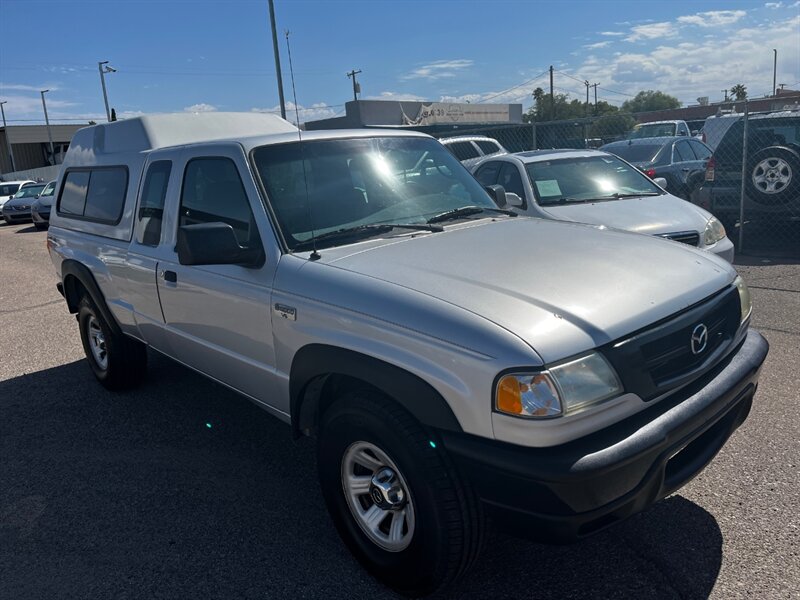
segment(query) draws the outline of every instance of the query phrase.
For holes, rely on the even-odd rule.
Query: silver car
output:
[[[75,134],[59,176],[47,243],[67,309],[75,315],[88,364],[99,382],[113,390],[137,385],[145,377],[148,349],[156,350],[235,390],[289,425],[294,436],[315,437],[321,494],[343,541],[369,571],[392,588],[415,597],[440,590],[466,572],[479,554],[490,514],[496,524],[548,541],[575,541],[624,519],[674,491],[700,472],[748,415],[768,346],[750,326],[751,304],[747,288],[731,265],[710,253],[669,241],[590,225],[527,218],[498,207],[500,187],[487,192],[439,142],[423,134],[390,130],[301,132],[274,115],[203,113],[141,117],[84,128]]]
[[[512,194],[509,207],[522,215],[599,225],[667,238],[706,250],[733,262],[734,248],[721,223],[707,211],[672,195],[647,177],[636,168],[610,153],[592,150],[542,150],[513,154],[485,160],[474,168],[474,175],[484,186],[499,185]]]

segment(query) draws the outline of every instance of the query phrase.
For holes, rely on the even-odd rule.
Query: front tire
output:
[[[345,393],[324,413],[318,444],[318,468],[322,492],[335,525],[345,544],[368,571],[385,584],[404,594],[417,596],[431,593],[453,582],[467,570],[479,554],[483,541],[485,526],[482,510],[471,489],[461,480],[446,453],[411,415],[394,402],[371,389]]]
[[[139,384],[145,376],[147,361],[146,346],[140,342],[114,331],[88,296],[83,296],[79,303],[77,315],[82,343],[89,365],[99,382],[108,389],[115,390],[130,388]]]

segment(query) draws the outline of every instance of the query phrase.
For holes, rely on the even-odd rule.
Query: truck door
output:
[[[243,150],[238,144],[225,143],[203,148],[205,154],[189,147],[175,168],[179,170],[181,183],[176,205],[171,208],[176,217],[169,225],[171,229],[164,260],[158,262],[158,291],[170,345],[176,359],[276,409],[277,388],[270,306],[272,282],[279,254],[267,217],[249,170]],[[253,268],[236,264],[180,265],[176,251],[177,229],[187,225],[222,222],[231,225],[240,245],[254,248],[260,245],[266,258],[263,265]],[[278,408],[285,413],[286,406]]]
[[[165,329],[165,324],[158,296],[157,278],[158,262],[170,255],[165,234],[165,222],[170,221],[165,206],[169,195],[176,196],[180,181],[180,174],[172,166],[181,153],[180,149],[152,153],[146,162],[134,220],[134,234],[130,244],[127,259],[127,286],[135,320],[142,338],[159,351],[172,355]]]

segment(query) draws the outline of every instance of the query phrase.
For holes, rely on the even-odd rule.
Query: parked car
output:
[[[688,124],[682,120],[667,120],[663,121],[659,121],[639,124],[635,125],[629,139],[636,139],[658,137],[690,136],[690,130]]]
[[[2,215],[6,222],[10,224],[27,221],[31,221],[31,204],[37,199],[44,188],[46,184],[30,184],[20,188],[14,196],[3,204],[2,209]]]
[[[687,138],[664,137],[617,141],[604,145],[600,149],[614,154],[639,168],[652,179],[659,177],[666,180],[665,188],[674,195],[689,201],[691,196],[701,185],[705,174],[706,162],[713,152],[710,148],[697,139]]]
[[[700,133],[701,140],[713,150],[717,147],[727,131],[733,124],[742,118],[742,113],[729,113],[731,114],[714,115],[707,118],[702,127]]]
[[[720,222],[706,211],[672,195],[657,185],[633,166],[606,152],[594,150],[541,150],[513,154],[486,160],[475,168],[474,175],[482,185],[502,185],[505,191],[515,194],[510,205],[521,215],[600,225],[663,237],[704,249],[732,262],[734,254],[733,246]]]
[[[0,216],[2,213],[2,208],[6,201],[10,200],[23,186],[35,184],[37,182],[30,180],[20,180],[18,181],[0,181]]]
[[[31,215],[34,225],[37,230],[42,230],[47,229],[49,222],[49,218],[53,200],[56,182],[55,180],[48,183],[39,195],[39,198],[34,201],[31,205]]]
[[[465,167],[469,168],[484,158],[492,156],[507,154],[508,152],[497,140],[484,136],[456,136],[452,137],[442,138],[439,140]]]
[[[743,141],[744,119],[738,119],[730,125],[707,163],[705,180],[693,200],[732,224],[738,219],[742,185],[744,184],[744,211],[750,221],[763,218],[778,219],[800,219],[800,111],[783,111],[778,113],[759,114],[751,115],[748,120],[748,148],[746,164],[743,165]],[[743,183],[742,174],[743,166],[746,175]]]
[[[640,511],[679,488],[702,470],[749,414],[768,344],[750,325],[751,303],[747,288],[732,266],[713,254],[657,238],[594,226],[520,217],[496,206],[506,195],[498,185],[488,193],[437,140],[417,132],[369,129],[300,133],[275,115],[199,113],[140,117],[82,128],[74,136],[59,176],[47,243],[62,294],[76,319],[88,364],[98,381],[111,390],[137,385],[145,375],[148,346],[235,390],[290,425],[293,435],[316,437],[320,489],[340,536],[363,565],[388,585],[412,596],[435,592],[465,573],[478,555],[489,512],[499,523],[550,541],[575,541]],[[643,175],[636,182],[666,197]]]

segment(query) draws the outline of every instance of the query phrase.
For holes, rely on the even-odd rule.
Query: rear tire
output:
[[[321,487],[326,504],[341,538],[364,567],[380,581],[403,594],[417,596],[432,593],[455,581],[469,568],[480,553],[486,526],[481,506],[468,485],[462,481],[443,448],[411,415],[395,402],[371,389],[345,393],[324,412],[318,443],[318,468]],[[383,506],[375,500],[381,478],[396,481],[394,499],[401,498],[394,506],[385,502],[392,494],[384,496]],[[395,519],[402,521],[393,538]],[[404,511],[403,520],[396,514]]]
[[[88,363],[99,382],[108,389],[115,390],[130,388],[140,384],[146,374],[147,358],[146,345],[112,329],[90,298],[84,294],[79,303],[77,316],[81,338]]]

